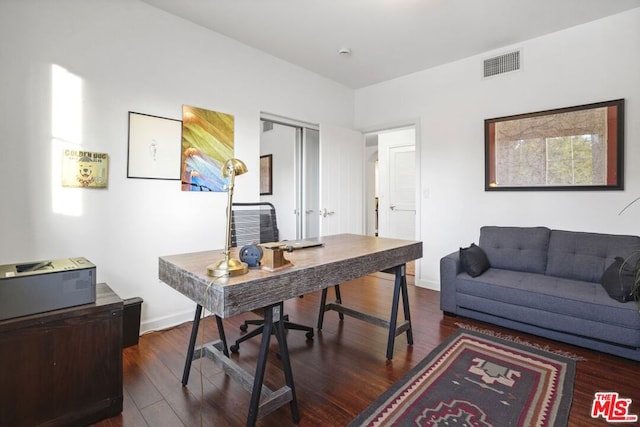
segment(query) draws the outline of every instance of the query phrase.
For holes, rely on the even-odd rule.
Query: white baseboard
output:
[[[193,321],[195,309],[190,309],[178,313],[174,313],[170,315],[141,321],[140,330],[140,334],[167,329],[189,321]]]
[[[430,281],[422,279],[416,279],[416,284],[417,286],[437,291],[440,291],[440,283],[432,281]]]

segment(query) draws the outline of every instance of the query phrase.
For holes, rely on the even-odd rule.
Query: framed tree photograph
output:
[[[180,180],[180,167],[181,131],[182,124],[180,120],[166,118],[129,111],[128,157],[127,170],[127,178],[134,178],[174,180]]]
[[[603,102],[485,120],[485,191],[516,190],[623,190],[624,140],[624,99]]]
[[[273,195],[272,180],[272,154],[260,156],[260,195]]]

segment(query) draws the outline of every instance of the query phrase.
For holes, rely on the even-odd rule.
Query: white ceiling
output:
[[[359,88],[481,53],[494,50],[640,6],[640,0],[142,0],[149,4],[352,88]],[[339,56],[338,49],[348,47],[353,51],[350,56]]]

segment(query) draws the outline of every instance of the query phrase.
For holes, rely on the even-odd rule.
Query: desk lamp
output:
[[[227,220],[226,229],[226,236],[224,252],[224,259],[214,264],[207,266],[207,274],[214,277],[229,276],[235,276],[244,274],[248,272],[248,265],[238,260],[230,258],[231,236],[232,206],[232,202],[235,178],[238,175],[242,175],[248,171],[246,165],[240,159],[231,158],[226,161],[221,168],[222,176],[229,179],[229,183],[227,188],[228,192]]]

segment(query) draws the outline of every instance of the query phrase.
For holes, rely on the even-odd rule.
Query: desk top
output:
[[[422,257],[422,242],[348,234],[321,237],[324,246],[294,251],[284,255],[294,265],[274,272],[260,269],[251,269],[245,275],[215,279],[207,274],[206,266],[224,258],[221,250],[198,252],[159,257],[159,279],[220,317],[229,317],[312,292],[359,277],[403,264]],[[239,248],[233,248],[231,256],[237,259]]]

